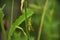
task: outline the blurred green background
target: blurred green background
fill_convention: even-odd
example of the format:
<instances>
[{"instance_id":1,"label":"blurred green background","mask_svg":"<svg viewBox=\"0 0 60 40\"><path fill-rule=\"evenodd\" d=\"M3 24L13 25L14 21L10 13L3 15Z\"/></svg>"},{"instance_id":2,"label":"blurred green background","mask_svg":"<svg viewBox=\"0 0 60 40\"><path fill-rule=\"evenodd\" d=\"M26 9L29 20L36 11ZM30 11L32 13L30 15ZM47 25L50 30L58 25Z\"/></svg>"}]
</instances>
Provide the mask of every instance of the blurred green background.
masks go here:
<instances>
[{"instance_id":1,"label":"blurred green background","mask_svg":"<svg viewBox=\"0 0 60 40\"><path fill-rule=\"evenodd\" d=\"M60 0L24 0L24 3L23 3L21 4L21 0L1 0L0 3L0 8L2 8L3 5L6 4L6 6L2 11L3 11L2 15L3 13L4 15L3 19L1 14L1 9L0 11L0 19L1 17L3 20L6 19L7 21L7 25L5 32L6 34L5 36L9 35L8 36L6 39L7 40L60 40ZM4 37L4 35L2 35L3 37L3 39L2 38L0 34L0 40L4 40L5 40ZM24 6L22 8L23 8L21 12L21 10L20 6L21 8L21 6L23 4ZM8 29L8 32L6 32L7 31ZM1 25L1 21L0 23ZM1 35L1 31L0 33ZM4 33L3 31L2 33Z\"/></svg>"}]
</instances>

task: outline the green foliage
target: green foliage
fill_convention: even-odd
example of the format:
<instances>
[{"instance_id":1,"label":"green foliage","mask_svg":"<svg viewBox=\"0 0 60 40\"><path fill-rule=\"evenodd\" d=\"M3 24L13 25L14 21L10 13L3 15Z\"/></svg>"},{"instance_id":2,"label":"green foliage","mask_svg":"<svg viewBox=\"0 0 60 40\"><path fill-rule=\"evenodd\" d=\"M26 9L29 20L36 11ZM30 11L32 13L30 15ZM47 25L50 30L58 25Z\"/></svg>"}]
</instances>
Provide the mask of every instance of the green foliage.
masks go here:
<instances>
[{"instance_id":1,"label":"green foliage","mask_svg":"<svg viewBox=\"0 0 60 40\"><path fill-rule=\"evenodd\" d=\"M54 40L55 37L56 39L59 38L58 34L57 30L58 32L58 27L57 27L59 23L57 20L57 22L53 20L53 16L55 7L55 5L56 7L55 2L53 2L49 1L48 3L48 7L45 18L44 23L42 34L42 38L45 38L43 39L41 40ZM50 4L50 5L49 6L49 4ZM47 37L45 37L45 36L46 36Z\"/></svg>"},{"instance_id":2,"label":"green foliage","mask_svg":"<svg viewBox=\"0 0 60 40\"><path fill-rule=\"evenodd\" d=\"M8 40L10 40L13 33L17 27L19 25L25 20L25 16L24 15L25 11L23 11L23 15L20 16L12 25L9 32L8 36ZM34 14L31 9L28 9L27 12L27 17L28 19L31 15L32 17L32 14ZM29 12L29 13L28 14L28 12Z\"/></svg>"},{"instance_id":3,"label":"green foliage","mask_svg":"<svg viewBox=\"0 0 60 40\"><path fill-rule=\"evenodd\" d=\"M11 6L13 7L11 8L12 10L10 10L11 11L11 17L8 18L10 19L11 25L10 25L9 33L8 33L8 40L26 40L29 39L29 40L59 40L60 38L59 38L60 36L59 36L60 34L59 34L60 32L59 32L60 26L59 25L60 25L60 18L59 17L60 17L59 13L60 14L60 11L59 11L60 10L60 7L56 1L56 0L32 0L30 1L29 5L31 4L32 5L33 4L33 6L30 6L27 8L27 4L28 2L25 0L25 3L24 3L24 9L22 10L22 15L18 17L14 23L12 23L12 20L13 20L13 11L15 11L13 9L14 8L14 0L12 0L12 5ZM4 40L6 40L6 33L5 33L4 24L3 24L3 17L4 17L3 9L4 9L5 5L2 8L0 8L0 24L1 24L2 32L3 32ZM34 31L31 30L28 30L29 27L28 25L28 22L31 24L31 26L33 27ZM16 31L17 28L19 30L19 32ZM31 18L31 21L29 21L29 18ZM21 24L24 25L21 27ZM25 24L22 24L23 23L25 22ZM32 29L31 27L30 29ZM38 34L39 31L39 34ZM47 2L47 1L49 1ZM25 26L25 25L27 25ZM39 26L41 26L39 27ZM31 22L31 23L30 22Z\"/></svg>"}]
</instances>

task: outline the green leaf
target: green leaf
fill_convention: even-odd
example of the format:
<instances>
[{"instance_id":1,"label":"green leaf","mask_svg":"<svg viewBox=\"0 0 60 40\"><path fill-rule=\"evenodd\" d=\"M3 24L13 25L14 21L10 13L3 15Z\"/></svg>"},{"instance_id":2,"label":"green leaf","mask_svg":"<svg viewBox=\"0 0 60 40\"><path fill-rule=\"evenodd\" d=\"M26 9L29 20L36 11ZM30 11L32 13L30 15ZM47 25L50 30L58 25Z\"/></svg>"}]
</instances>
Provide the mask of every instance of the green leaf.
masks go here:
<instances>
[{"instance_id":1,"label":"green leaf","mask_svg":"<svg viewBox=\"0 0 60 40\"><path fill-rule=\"evenodd\" d=\"M24 33L25 37L27 37L27 35L24 31L23 28L22 28L18 26L15 26L19 29Z\"/></svg>"},{"instance_id":2,"label":"green leaf","mask_svg":"<svg viewBox=\"0 0 60 40\"><path fill-rule=\"evenodd\" d=\"M8 38L8 40L11 40L11 37L13 33L17 27L16 26L21 24L25 19L24 12L25 14L25 10L23 10L23 15L20 16L12 25L9 31ZM28 18L34 14L32 10L31 9L27 9L27 18Z\"/></svg>"}]
</instances>

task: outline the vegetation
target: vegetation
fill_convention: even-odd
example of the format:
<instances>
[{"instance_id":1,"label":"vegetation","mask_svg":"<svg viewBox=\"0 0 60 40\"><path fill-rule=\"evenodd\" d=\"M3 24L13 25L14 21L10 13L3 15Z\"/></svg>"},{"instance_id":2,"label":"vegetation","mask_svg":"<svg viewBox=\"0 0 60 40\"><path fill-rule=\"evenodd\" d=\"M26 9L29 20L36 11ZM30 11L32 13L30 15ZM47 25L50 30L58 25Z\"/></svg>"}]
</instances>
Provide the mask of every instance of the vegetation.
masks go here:
<instances>
[{"instance_id":1,"label":"vegetation","mask_svg":"<svg viewBox=\"0 0 60 40\"><path fill-rule=\"evenodd\" d=\"M21 1L20 0L21 5L18 4L17 3L20 2L16 0L8 0L10 1L6 0L7 1L3 0L2 2L1 0L0 9L0 34L2 34L3 38L0 39L1 40L60 40L60 31L59 33L60 27L60 4L59 6L60 2L59 0L23 0L24 2ZM4 21L2 20L6 19L7 23L7 25L5 25L6 23L4 25ZM18 8L19 6L20 8L21 9L17 10ZM6 30L5 31L5 26L7 26ZM15 9L15 4L16 4L18 5L16 5L16 7ZM20 13L18 12L17 11L20 11ZM17 13L16 15L14 14ZM21 14L22 12L22 16ZM16 16L16 20L15 18ZM7 10L9 11L6 11ZM6 16L7 15L9 16Z\"/></svg>"}]
</instances>

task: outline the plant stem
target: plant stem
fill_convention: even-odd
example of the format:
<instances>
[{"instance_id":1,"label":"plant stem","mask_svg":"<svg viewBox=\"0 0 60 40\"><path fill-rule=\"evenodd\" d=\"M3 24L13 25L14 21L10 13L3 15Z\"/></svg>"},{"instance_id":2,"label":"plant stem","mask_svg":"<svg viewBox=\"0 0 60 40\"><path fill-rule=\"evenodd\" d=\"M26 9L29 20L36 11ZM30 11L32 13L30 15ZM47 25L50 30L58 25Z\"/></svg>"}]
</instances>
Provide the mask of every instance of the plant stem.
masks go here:
<instances>
[{"instance_id":1,"label":"plant stem","mask_svg":"<svg viewBox=\"0 0 60 40\"><path fill-rule=\"evenodd\" d=\"M11 25L12 27L13 19L13 14L14 4L14 0L12 0L12 5L11 16Z\"/></svg>"},{"instance_id":2,"label":"plant stem","mask_svg":"<svg viewBox=\"0 0 60 40\"><path fill-rule=\"evenodd\" d=\"M1 19L1 21L2 33L4 38L2 39L6 40L6 33L4 28L3 19Z\"/></svg>"},{"instance_id":3,"label":"plant stem","mask_svg":"<svg viewBox=\"0 0 60 40\"><path fill-rule=\"evenodd\" d=\"M27 13L27 0L25 0L25 20L26 26L26 30L28 37L27 35L27 40L29 40L29 35L28 28L28 24Z\"/></svg>"},{"instance_id":4,"label":"plant stem","mask_svg":"<svg viewBox=\"0 0 60 40\"><path fill-rule=\"evenodd\" d=\"M14 9L14 0L12 0L12 10L11 10L11 16L10 16L11 18L10 18L10 27L12 27L12 23L13 23L13 9ZM10 35L8 35L8 40L11 40L11 36ZM9 33L10 34L10 33Z\"/></svg>"},{"instance_id":5,"label":"plant stem","mask_svg":"<svg viewBox=\"0 0 60 40\"><path fill-rule=\"evenodd\" d=\"M38 36L37 40L40 40L41 38L42 29L43 25L44 19L46 12L47 8L48 0L46 0L45 6L44 7L42 16L40 25L39 29Z\"/></svg>"},{"instance_id":6,"label":"plant stem","mask_svg":"<svg viewBox=\"0 0 60 40\"><path fill-rule=\"evenodd\" d=\"M2 8L0 8L0 21L2 32L3 40L6 40L6 34L4 26L4 24L3 20L4 14L2 10L4 9ZM5 7L5 6L4 5L4 7Z\"/></svg>"}]
</instances>

